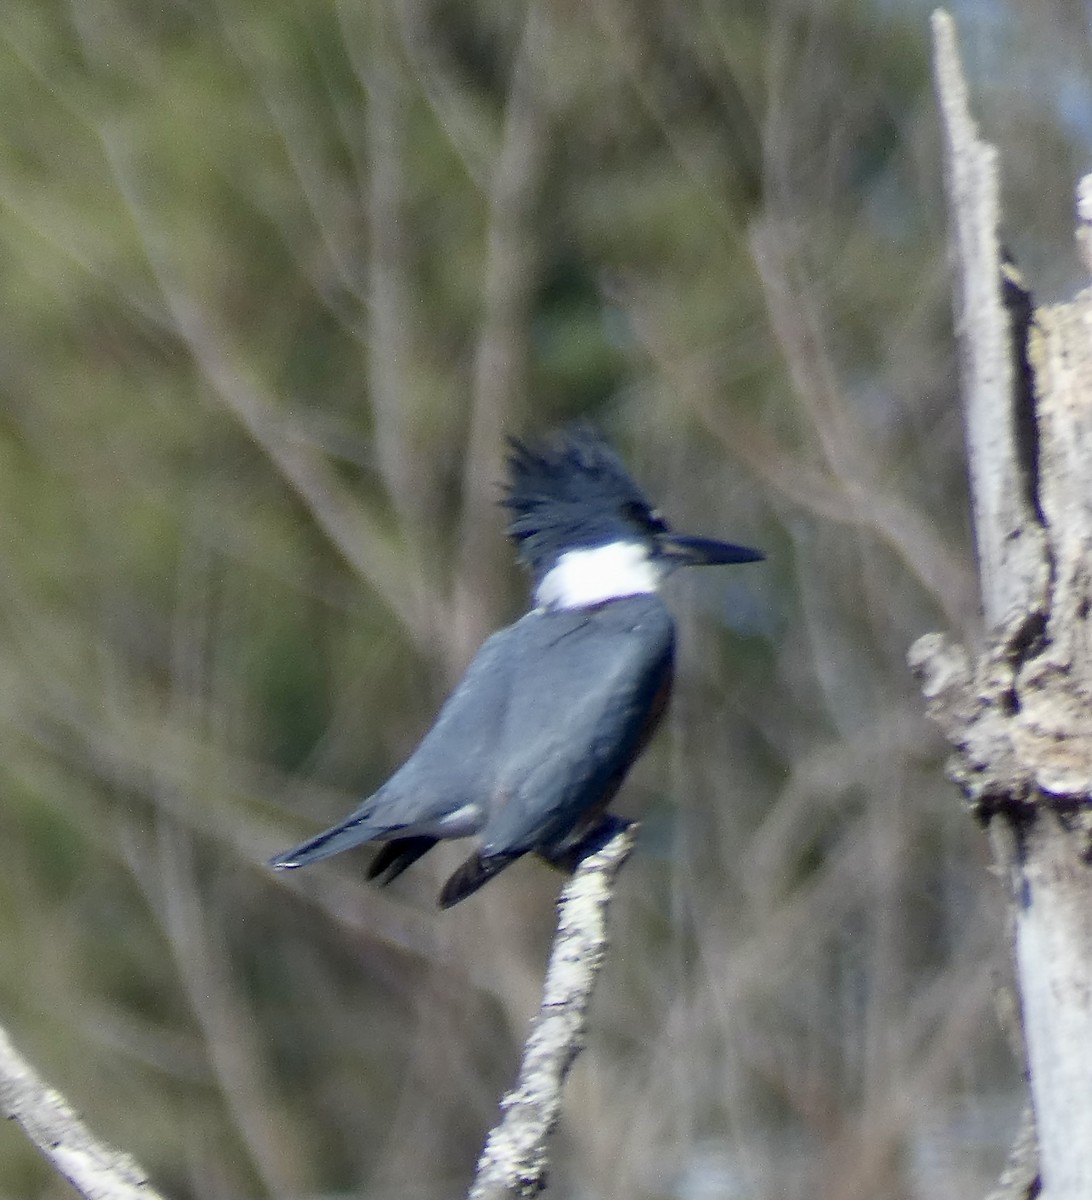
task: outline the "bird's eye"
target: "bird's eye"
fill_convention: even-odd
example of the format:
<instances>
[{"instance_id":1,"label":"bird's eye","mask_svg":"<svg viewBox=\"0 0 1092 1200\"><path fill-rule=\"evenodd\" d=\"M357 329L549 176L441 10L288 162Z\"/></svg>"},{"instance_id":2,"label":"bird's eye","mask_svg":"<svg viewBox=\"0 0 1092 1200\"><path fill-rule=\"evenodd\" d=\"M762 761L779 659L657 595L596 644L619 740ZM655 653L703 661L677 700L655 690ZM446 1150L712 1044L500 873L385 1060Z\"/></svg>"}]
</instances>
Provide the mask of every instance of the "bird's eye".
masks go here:
<instances>
[{"instance_id":1,"label":"bird's eye","mask_svg":"<svg viewBox=\"0 0 1092 1200\"><path fill-rule=\"evenodd\" d=\"M625 518L642 527L650 533L661 533L667 530L668 526L659 510L651 510L644 505L637 501L628 501L623 508L623 514Z\"/></svg>"}]
</instances>

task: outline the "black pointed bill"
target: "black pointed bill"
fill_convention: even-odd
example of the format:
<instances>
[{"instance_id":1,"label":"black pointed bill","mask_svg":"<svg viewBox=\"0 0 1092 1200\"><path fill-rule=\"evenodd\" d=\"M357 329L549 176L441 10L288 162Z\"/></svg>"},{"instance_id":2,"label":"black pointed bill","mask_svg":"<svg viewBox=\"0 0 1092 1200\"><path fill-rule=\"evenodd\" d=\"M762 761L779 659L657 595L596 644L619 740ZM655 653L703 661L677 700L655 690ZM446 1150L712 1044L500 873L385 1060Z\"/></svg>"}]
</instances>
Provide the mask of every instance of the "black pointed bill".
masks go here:
<instances>
[{"instance_id":1,"label":"black pointed bill","mask_svg":"<svg viewBox=\"0 0 1092 1200\"><path fill-rule=\"evenodd\" d=\"M761 561L766 557L761 551L738 545L705 538L670 534L659 540L658 549L660 554L671 562L673 566L691 566L737 564Z\"/></svg>"}]
</instances>

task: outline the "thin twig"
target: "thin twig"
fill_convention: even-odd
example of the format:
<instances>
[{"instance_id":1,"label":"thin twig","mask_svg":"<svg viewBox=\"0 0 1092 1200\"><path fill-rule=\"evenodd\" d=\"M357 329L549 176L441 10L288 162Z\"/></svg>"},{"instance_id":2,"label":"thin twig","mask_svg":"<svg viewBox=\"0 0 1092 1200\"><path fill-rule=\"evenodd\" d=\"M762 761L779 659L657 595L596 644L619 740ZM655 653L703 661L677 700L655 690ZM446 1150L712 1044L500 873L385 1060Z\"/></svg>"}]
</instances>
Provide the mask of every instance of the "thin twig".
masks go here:
<instances>
[{"instance_id":1,"label":"thin twig","mask_svg":"<svg viewBox=\"0 0 1092 1200\"><path fill-rule=\"evenodd\" d=\"M166 817L158 821L158 872L142 881L149 891L159 885L160 896L149 896L161 922L206 1050L208 1061L240 1139L266 1195L277 1198L300 1194L302 1150L269 1078L255 1024L233 980L221 931L207 918L194 874L193 847L189 836Z\"/></svg>"},{"instance_id":2,"label":"thin twig","mask_svg":"<svg viewBox=\"0 0 1092 1200\"><path fill-rule=\"evenodd\" d=\"M549 139L548 59L552 26L548 5L532 0L526 11L521 41L513 64L502 137L496 156L490 187L489 222L483 287L481 332L476 351L473 392L463 474L463 504L461 516L450 667L461 666L488 631L490 612L497 608L496 583L502 568L495 510L503 431L517 428L518 404L526 392L531 318L541 250L540 210Z\"/></svg>"},{"instance_id":3,"label":"thin twig","mask_svg":"<svg viewBox=\"0 0 1092 1200\"><path fill-rule=\"evenodd\" d=\"M583 1048L587 1008L607 947L607 914L617 874L634 847L637 825L624 826L581 862L559 898L558 928L546 975L540 1010L527 1040L516 1085L502 1100L503 1119L490 1133L480 1159L468 1200L501 1200L505 1197L534 1197L545 1188L548 1139L559 1118L562 1086L577 1054Z\"/></svg>"}]
</instances>

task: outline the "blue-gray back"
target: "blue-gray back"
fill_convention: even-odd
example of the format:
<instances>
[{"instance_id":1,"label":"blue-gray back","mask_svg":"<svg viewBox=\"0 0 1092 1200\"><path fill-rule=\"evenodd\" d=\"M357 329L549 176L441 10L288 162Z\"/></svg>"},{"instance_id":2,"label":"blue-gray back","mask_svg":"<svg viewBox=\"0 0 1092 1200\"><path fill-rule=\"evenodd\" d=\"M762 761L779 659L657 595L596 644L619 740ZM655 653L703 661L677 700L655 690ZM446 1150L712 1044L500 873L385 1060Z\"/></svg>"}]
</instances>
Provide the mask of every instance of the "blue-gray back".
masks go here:
<instances>
[{"instance_id":1,"label":"blue-gray back","mask_svg":"<svg viewBox=\"0 0 1092 1200\"><path fill-rule=\"evenodd\" d=\"M483 855L540 849L563 838L584 812L606 799L639 751L652 709L669 680L673 662L674 630L670 614L655 595L642 595L612 602L591 610L534 611L487 640L413 755L368 804L375 814L369 824L408 828L425 824L469 804L481 806Z\"/></svg>"}]
</instances>

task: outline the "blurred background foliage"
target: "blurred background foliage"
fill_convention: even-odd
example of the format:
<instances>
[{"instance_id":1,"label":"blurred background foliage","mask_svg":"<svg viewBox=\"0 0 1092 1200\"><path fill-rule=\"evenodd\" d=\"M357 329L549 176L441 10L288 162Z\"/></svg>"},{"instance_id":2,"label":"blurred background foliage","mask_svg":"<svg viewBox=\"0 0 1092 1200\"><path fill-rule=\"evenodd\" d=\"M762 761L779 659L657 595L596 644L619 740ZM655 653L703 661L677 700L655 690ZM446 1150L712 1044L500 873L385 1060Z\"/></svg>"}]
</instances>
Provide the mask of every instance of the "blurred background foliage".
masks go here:
<instances>
[{"instance_id":1,"label":"blurred background foliage","mask_svg":"<svg viewBox=\"0 0 1092 1200\"><path fill-rule=\"evenodd\" d=\"M922 631L977 631L925 6L869 0L460 0L78 0L10 0L0 24L0 828L0 1012L19 1044L107 1137L130 1149L174 1197L456 1197L464 1187L536 1003L559 879L529 860L447 915L431 908L451 856L427 861L386 892L363 884L363 854L275 877L264 859L343 813L398 764L483 636L526 602L495 505L505 432L535 433L579 417L599 423L680 527L764 546L766 565L671 584L682 632L679 684L670 719L620 803L645 821L642 849L626 870L614 914L616 942L594 1005L591 1041L572 1078L552 1176L557 1197L961 1199L995 1178L1021 1103L1019 1072L992 1010L1006 967L1002 903L981 839L941 776L943 750L925 724L903 657ZM1041 294L1074 287L1070 196L1090 153L1089 14L1078 2L957 4L979 114L1003 155L1013 248ZM11 1128L0 1137L0 1196L68 1195Z\"/></svg>"}]
</instances>

